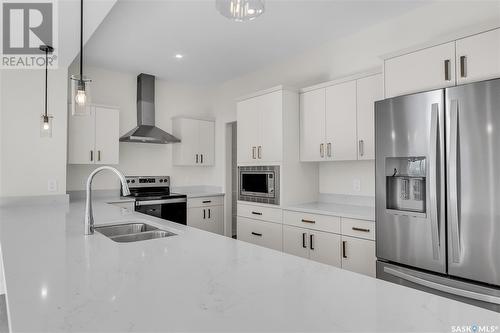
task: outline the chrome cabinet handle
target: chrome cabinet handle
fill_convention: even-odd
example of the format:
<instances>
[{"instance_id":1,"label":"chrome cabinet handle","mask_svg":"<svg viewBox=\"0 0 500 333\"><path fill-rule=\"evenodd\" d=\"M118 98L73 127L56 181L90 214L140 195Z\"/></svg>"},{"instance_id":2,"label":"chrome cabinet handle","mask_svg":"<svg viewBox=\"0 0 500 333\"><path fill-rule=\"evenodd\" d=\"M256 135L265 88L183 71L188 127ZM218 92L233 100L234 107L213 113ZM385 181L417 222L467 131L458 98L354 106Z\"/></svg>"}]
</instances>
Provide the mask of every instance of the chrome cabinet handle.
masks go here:
<instances>
[{"instance_id":1,"label":"chrome cabinet handle","mask_svg":"<svg viewBox=\"0 0 500 333\"><path fill-rule=\"evenodd\" d=\"M464 56L460 56L460 71L462 79L467 77L467 58L464 54Z\"/></svg>"},{"instance_id":2,"label":"chrome cabinet handle","mask_svg":"<svg viewBox=\"0 0 500 333\"><path fill-rule=\"evenodd\" d=\"M102 151L98 150L98 161L101 161L101 152Z\"/></svg>"},{"instance_id":3,"label":"chrome cabinet handle","mask_svg":"<svg viewBox=\"0 0 500 333\"><path fill-rule=\"evenodd\" d=\"M93 150L91 150L90 153L90 160L92 163L94 159L93 158Z\"/></svg>"},{"instance_id":4,"label":"chrome cabinet handle","mask_svg":"<svg viewBox=\"0 0 500 333\"><path fill-rule=\"evenodd\" d=\"M451 79L450 75L451 69L451 63L449 59L445 59L447 60L444 60L444 69L445 81L450 81Z\"/></svg>"},{"instance_id":5,"label":"chrome cabinet handle","mask_svg":"<svg viewBox=\"0 0 500 333\"><path fill-rule=\"evenodd\" d=\"M262 237L262 233L251 232L251 234L259 237Z\"/></svg>"},{"instance_id":6,"label":"chrome cabinet handle","mask_svg":"<svg viewBox=\"0 0 500 333\"><path fill-rule=\"evenodd\" d=\"M439 142L439 103L434 103L431 107L431 134L429 152L430 152L429 171L430 193L430 212L431 234L433 253L433 259L438 261L439 257L440 238L439 221L439 213L437 203L437 198L439 187L438 180L438 168L439 170L437 154Z\"/></svg>"},{"instance_id":7,"label":"chrome cabinet handle","mask_svg":"<svg viewBox=\"0 0 500 333\"><path fill-rule=\"evenodd\" d=\"M258 146L258 155L257 153L258 159L262 159L262 146Z\"/></svg>"},{"instance_id":8,"label":"chrome cabinet handle","mask_svg":"<svg viewBox=\"0 0 500 333\"><path fill-rule=\"evenodd\" d=\"M356 227L352 227L352 230L355 231L366 232L370 232L370 229Z\"/></svg>"},{"instance_id":9,"label":"chrome cabinet handle","mask_svg":"<svg viewBox=\"0 0 500 333\"><path fill-rule=\"evenodd\" d=\"M313 220L302 219L301 221L305 223L309 223L313 224L316 222Z\"/></svg>"},{"instance_id":10,"label":"chrome cabinet handle","mask_svg":"<svg viewBox=\"0 0 500 333\"><path fill-rule=\"evenodd\" d=\"M451 104L450 141L450 148L448 162L448 170L449 180L448 184L449 206L449 215L451 219L450 228L451 226L452 263L460 263L460 254L461 250L460 241L460 219L459 208L460 204L459 183L460 179L459 174L459 159L458 155L459 139L458 133L459 127L459 108L457 100L452 100Z\"/></svg>"},{"instance_id":11,"label":"chrome cabinet handle","mask_svg":"<svg viewBox=\"0 0 500 333\"><path fill-rule=\"evenodd\" d=\"M359 153L361 157L364 156L364 140L359 140Z\"/></svg>"},{"instance_id":12,"label":"chrome cabinet handle","mask_svg":"<svg viewBox=\"0 0 500 333\"><path fill-rule=\"evenodd\" d=\"M307 234L306 233L302 233L302 246L303 248L307 248L306 239Z\"/></svg>"},{"instance_id":13,"label":"chrome cabinet handle","mask_svg":"<svg viewBox=\"0 0 500 333\"><path fill-rule=\"evenodd\" d=\"M310 234L310 249L312 250L316 249L314 248L313 237L315 235L311 234Z\"/></svg>"},{"instance_id":14,"label":"chrome cabinet handle","mask_svg":"<svg viewBox=\"0 0 500 333\"><path fill-rule=\"evenodd\" d=\"M256 146L252 147L252 159L256 159L256 147L254 147Z\"/></svg>"},{"instance_id":15,"label":"chrome cabinet handle","mask_svg":"<svg viewBox=\"0 0 500 333\"><path fill-rule=\"evenodd\" d=\"M342 244L342 257L344 258L348 258L346 254L346 245L347 241L343 241Z\"/></svg>"},{"instance_id":16,"label":"chrome cabinet handle","mask_svg":"<svg viewBox=\"0 0 500 333\"><path fill-rule=\"evenodd\" d=\"M332 145L333 144L329 143L327 145L327 156L330 157L332 156Z\"/></svg>"},{"instance_id":17,"label":"chrome cabinet handle","mask_svg":"<svg viewBox=\"0 0 500 333\"><path fill-rule=\"evenodd\" d=\"M324 145L322 142L320 145L320 157L323 158L324 158Z\"/></svg>"}]
</instances>

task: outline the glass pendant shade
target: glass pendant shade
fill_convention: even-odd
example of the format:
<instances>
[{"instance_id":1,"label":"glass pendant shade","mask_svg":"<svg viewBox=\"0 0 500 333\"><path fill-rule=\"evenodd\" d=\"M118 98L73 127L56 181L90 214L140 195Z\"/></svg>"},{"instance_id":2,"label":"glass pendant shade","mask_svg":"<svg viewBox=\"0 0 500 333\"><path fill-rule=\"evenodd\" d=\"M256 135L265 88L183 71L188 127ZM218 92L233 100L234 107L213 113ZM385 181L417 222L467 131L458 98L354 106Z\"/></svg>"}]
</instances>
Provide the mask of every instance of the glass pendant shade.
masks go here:
<instances>
[{"instance_id":1,"label":"glass pendant shade","mask_svg":"<svg viewBox=\"0 0 500 333\"><path fill-rule=\"evenodd\" d=\"M88 115L88 107L91 102L91 91L90 86L91 80L85 78L81 79L80 76L71 76L71 95L72 115Z\"/></svg>"},{"instance_id":2,"label":"glass pendant shade","mask_svg":"<svg viewBox=\"0 0 500 333\"><path fill-rule=\"evenodd\" d=\"M240 22L249 21L255 19L263 13L265 9L264 0L216 0L216 7L220 14L230 19Z\"/></svg>"},{"instance_id":3,"label":"glass pendant shade","mask_svg":"<svg viewBox=\"0 0 500 333\"><path fill-rule=\"evenodd\" d=\"M40 137L45 138L50 138L52 137L53 123L53 117L50 115L42 115L40 118Z\"/></svg>"}]
</instances>

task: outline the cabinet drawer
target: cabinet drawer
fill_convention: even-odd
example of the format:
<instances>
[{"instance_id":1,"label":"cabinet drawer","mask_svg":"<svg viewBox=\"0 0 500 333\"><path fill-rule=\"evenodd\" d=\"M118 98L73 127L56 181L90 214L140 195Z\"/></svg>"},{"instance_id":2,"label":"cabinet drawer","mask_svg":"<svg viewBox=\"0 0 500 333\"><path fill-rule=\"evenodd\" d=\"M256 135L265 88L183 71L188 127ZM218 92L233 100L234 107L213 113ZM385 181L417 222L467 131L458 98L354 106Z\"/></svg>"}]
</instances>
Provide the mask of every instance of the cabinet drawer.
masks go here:
<instances>
[{"instance_id":1,"label":"cabinet drawer","mask_svg":"<svg viewBox=\"0 0 500 333\"><path fill-rule=\"evenodd\" d=\"M223 205L224 203L224 196L215 196L213 197L208 197L192 198L188 198L187 202L187 206L188 208L197 207L203 207L212 206Z\"/></svg>"},{"instance_id":2,"label":"cabinet drawer","mask_svg":"<svg viewBox=\"0 0 500 333\"><path fill-rule=\"evenodd\" d=\"M340 224L340 218L335 216L319 215L300 212L288 211L284 211L283 223L289 225L305 228L336 233L340 234L341 229Z\"/></svg>"},{"instance_id":3,"label":"cabinet drawer","mask_svg":"<svg viewBox=\"0 0 500 333\"><path fill-rule=\"evenodd\" d=\"M345 235L362 238L371 240L375 240L375 223L372 221L351 219L347 218L342 218L342 234Z\"/></svg>"},{"instance_id":4,"label":"cabinet drawer","mask_svg":"<svg viewBox=\"0 0 500 333\"><path fill-rule=\"evenodd\" d=\"M271 223L242 217L237 217L237 239L269 248L281 251L282 249L282 224Z\"/></svg>"},{"instance_id":5,"label":"cabinet drawer","mask_svg":"<svg viewBox=\"0 0 500 333\"><path fill-rule=\"evenodd\" d=\"M265 221L278 223L282 223L282 208L274 208L261 206L238 204L237 207L237 216L243 217Z\"/></svg>"}]
</instances>

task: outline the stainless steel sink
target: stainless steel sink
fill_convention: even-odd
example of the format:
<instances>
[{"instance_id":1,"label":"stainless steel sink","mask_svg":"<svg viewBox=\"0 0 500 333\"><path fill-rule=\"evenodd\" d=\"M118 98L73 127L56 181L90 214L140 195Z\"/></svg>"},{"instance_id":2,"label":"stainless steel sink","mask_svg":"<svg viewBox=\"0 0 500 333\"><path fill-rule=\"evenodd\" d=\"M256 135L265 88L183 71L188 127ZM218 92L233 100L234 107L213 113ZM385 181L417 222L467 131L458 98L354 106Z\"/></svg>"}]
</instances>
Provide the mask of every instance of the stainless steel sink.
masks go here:
<instances>
[{"instance_id":1,"label":"stainless steel sink","mask_svg":"<svg viewBox=\"0 0 500 333\"><path fill-rule=\"evenodd\" d=\"M177 235L171 232L162 230L158 228L145 223L127 223L123 224L111 225L95 227L94 230L106 236L112 240L116 242L131 242L161 238Z\"/></svg>"}]
</instances>

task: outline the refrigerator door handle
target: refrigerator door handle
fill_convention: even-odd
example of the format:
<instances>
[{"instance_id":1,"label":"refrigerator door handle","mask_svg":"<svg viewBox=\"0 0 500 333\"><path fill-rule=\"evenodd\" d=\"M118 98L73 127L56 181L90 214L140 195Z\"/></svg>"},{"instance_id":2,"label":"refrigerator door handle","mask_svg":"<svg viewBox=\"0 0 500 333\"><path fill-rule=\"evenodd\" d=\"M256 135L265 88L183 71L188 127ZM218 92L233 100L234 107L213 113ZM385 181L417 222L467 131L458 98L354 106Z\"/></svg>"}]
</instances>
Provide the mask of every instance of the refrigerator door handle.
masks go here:
<instances>
[{"instance_id":1,"label":"refrigerator door handle","mask_svg":"<svg viewBox=\"0 0 500 333\"><path fill-rule=\"evenodd\" d=\"M500 304L500 297L489 295L467 290L461 289L431 281L405 273L401 271L388 267L384 267L384 272L402 279L422 286L443 292L463 297L496 304Z\"/></svg>"},{"instance_id":2,"label":"refrigerator door handle","mask_svg":"<svg viewBox=\"0 0 500 333\"><path fill-rule=\"evenodd\" d=\"M460 228L459 203L458 184L459 180L458 176L459 168L458 164L459 160L459 119L458 100L451 100L450 118L451 116L450 125L450 149L448 161L449 189L450 217L451 236L452 258L453 263L460 263Z\"/></svg>"},{"instance_id":3,"label":"refrigerator door handle","mask_svg":"<svg viewBox=\"0 0 500 333\"><path fill-rule=\"evenodd\" d=\"M430 179L430 211L431 233L433 252L433 260L439 260L439 256L440 238L438 206L437 202L438 184L437 178L438 174L438 170L437 147L439 143L439 103L433 103L431 111L431 124L430 155L429 167Z\"/></svg>"}]
</instances>

